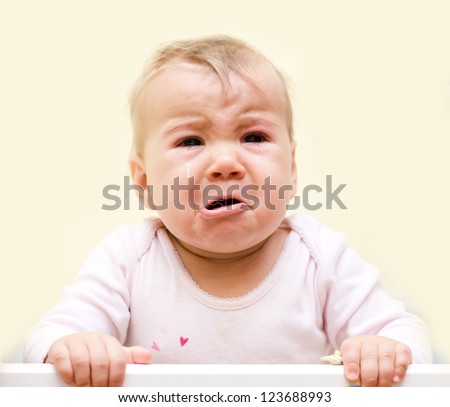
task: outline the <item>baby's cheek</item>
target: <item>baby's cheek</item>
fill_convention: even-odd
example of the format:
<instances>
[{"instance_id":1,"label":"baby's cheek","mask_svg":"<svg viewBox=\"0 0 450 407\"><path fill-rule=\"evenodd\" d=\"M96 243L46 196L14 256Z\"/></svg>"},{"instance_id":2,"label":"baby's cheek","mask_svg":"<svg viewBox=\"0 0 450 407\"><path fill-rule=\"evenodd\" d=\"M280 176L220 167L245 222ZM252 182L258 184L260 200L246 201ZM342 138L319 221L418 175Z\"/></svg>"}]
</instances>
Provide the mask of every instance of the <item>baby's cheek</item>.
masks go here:
<instances>
[{"instance_id":1,"label":"baby's cheek","mask_svg":"<svg viewBox=\"0 0 450 407\"><path fill-rule=\"evenodd\" d=\"M187 162L185 166L185 178L187 182L192 177L193 179L193 175L191 173L191 163L189 162Z\"/></svg>"}]
</instances>

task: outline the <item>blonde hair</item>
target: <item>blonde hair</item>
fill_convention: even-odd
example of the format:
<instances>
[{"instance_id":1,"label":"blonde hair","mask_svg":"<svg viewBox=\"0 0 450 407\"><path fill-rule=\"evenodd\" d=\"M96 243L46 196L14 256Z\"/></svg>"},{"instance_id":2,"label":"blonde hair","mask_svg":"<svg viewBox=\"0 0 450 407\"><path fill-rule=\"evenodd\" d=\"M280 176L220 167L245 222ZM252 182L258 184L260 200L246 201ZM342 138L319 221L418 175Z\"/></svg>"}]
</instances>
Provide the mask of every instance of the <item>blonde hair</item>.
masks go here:
<instances>
[{"instance_id":1,"label":"blonde hair","mask_svg":"<svg viewBox=\"0 0 450 407\"><path fill-rule=\"evenodd\" d=\"M195 39L172 42L160 49L155 54L147 63L142 73L132 89L129 100L130 113L133 130L133 149L139 153L141 141L139 126L139 106L144 92L152 78L163 68L173 62L188 62L206 67L217 75L226 90L230 85L230 73L236 74L260 90L260 86L253 80L250 69L252 63L257 62L268 65L273 68L280 80L286 101L287 111L287 119L289 136L292 140L292 107L287 88L287 81L283 74L264 56L241 40L226 36L214 36Z\"/></svg>"}]
</instances>

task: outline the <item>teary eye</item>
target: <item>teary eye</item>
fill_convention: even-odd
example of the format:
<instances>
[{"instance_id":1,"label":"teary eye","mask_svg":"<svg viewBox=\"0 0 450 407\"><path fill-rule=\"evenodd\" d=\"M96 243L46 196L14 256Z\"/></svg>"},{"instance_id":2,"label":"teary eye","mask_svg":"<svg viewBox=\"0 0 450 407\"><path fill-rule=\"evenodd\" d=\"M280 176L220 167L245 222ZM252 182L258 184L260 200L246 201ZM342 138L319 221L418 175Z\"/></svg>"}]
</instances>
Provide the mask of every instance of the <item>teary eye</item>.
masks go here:
<instances>
[{"instance_id":1,"label":"teary eye","mask_svg":"<svg viewBox=\"0 0 450 407\"><path fill-rule=\"evenodd\" d=\"M260 142L266 141L266 137L263 134L254 132L256 133L250 133L246 135L245 136L243 140L246 143L262 143Z\"/></svg>"},{"instance_id":2,"label":"teary eye","mask_svg":"<svg viewBox=\"0 0 450 407\"><path fill-rule=\"evenodd\" d=\"M198 146L202 145L202 141L199 139L195 137L187 137L179 142L177 145L178 146L185 147L189 147Z\"/></svg>"}]
</instances>

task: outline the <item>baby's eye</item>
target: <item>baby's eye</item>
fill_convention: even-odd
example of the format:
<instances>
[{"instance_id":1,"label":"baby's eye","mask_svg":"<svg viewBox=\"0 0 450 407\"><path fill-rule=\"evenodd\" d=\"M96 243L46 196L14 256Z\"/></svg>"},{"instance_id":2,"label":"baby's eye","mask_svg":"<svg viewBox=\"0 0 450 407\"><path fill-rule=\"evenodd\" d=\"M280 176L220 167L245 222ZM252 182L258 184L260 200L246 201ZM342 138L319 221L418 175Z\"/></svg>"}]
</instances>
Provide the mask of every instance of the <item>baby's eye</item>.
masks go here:
<instances>
[{"instance_id":1,"label":"baby's eye","mask_svg":"<svg viewBox=\"0 0 450 407\"><path fill-rule=\"evenodd\" d=\"M179 142L177 145L177 146L184 147L188 147L199 146L203 144L201 140L195 137L187 137Z\"/></svg>"},{"instance_id":2,"label":"baby's eye","mask_svg":"<svg viewBox=\"0 0 450 407\"><path fill-rule=\"evenodd\" d=\"M261 133L255 133L250 133L246 135L245 136L243 140L246 143L260 143L266 141L267 139L265 135Z\"/></svg>"}]
</instances>

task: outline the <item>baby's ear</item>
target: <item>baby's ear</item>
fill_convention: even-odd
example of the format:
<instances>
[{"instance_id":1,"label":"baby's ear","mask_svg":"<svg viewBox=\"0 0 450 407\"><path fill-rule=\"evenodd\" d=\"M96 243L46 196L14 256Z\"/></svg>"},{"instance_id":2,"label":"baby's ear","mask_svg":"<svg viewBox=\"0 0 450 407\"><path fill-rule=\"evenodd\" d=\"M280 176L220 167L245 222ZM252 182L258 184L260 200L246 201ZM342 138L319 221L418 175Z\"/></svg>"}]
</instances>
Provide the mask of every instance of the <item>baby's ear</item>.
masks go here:
<instances>
[{"instance_id":1,"label":"baby's ear","mask_svg":"<svg viewBox=\"0 0 450 407\"><path fill-rule=\"evenodd\" d=\"M147 187L147 175L145 169L144 162L140 155L136 153L131 153L129 159L129 164L131 176L134 184L139 186L145 190Z\"/></svg>"},{"instance_id":2,"label":"baby's ear","mask_svg":"<svg viewBox=\"0 0 450 407\"><path fill-rule=\"evenodd\" d=\"M130 171L133 183L136 186L132 189L135 189L138 195L140 201L144 203L148 208L148 191L147 176L143 159L139 154L135 153L131 153L129 159L129 163Z\"/></svg>"}]
</instances>

